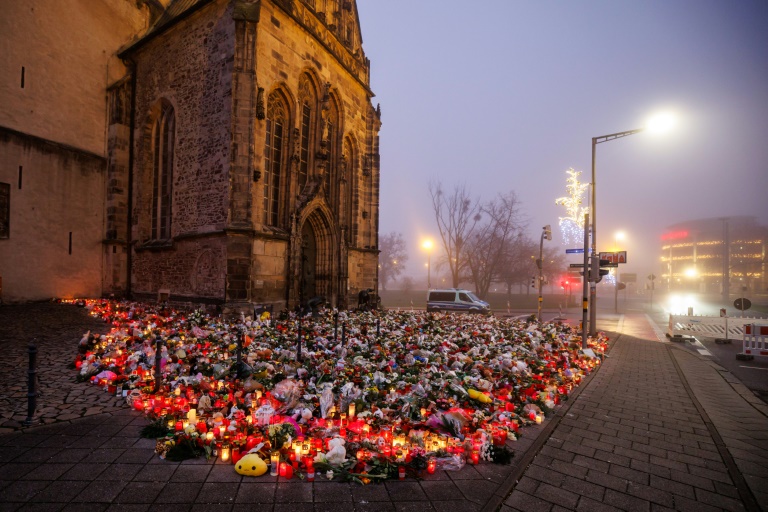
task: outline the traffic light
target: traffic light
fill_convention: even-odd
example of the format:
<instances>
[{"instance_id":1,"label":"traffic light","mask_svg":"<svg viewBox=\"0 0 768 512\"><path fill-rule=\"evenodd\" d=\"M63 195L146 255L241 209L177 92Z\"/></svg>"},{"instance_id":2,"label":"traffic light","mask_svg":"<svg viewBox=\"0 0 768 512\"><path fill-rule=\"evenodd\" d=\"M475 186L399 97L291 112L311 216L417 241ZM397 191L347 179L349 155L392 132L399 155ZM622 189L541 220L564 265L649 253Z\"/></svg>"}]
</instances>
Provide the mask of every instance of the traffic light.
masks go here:
<instances>
[{"instance_id":1,"label":"traffic light","mask_svg":"<svg viewBox=\"0 0 768 512\"><path fill-rule=\"evenodd\" d=\"M544 234L544 238L549 241L553 240L552 239L552 236L551 225L547 225L543 227Z\"/></svg>"},{"instance_id":2,"label":"traffic light","mask_svg":"<svg viewBox=\"0 0 768 512\"><path fill-rule=\"evenodd\" d=\"M531 286L532 288L536 288L536 278L534 275L531 279Z\"/></svg>"},{"instance_id":3,"label":"traffic light","mask_svg":"<svg viewBox=\"0 0 768 512\"><path fill-rule=\"evenodd\" d=\"M589 280L592 282L599 283L602 279L602 277L606 275L610 272L608 268L604 268L602 267L613 266L610 260L604 259L600 259L597 257L591 257L591 266L589 274Z\"/></svg>"}]
</instances>

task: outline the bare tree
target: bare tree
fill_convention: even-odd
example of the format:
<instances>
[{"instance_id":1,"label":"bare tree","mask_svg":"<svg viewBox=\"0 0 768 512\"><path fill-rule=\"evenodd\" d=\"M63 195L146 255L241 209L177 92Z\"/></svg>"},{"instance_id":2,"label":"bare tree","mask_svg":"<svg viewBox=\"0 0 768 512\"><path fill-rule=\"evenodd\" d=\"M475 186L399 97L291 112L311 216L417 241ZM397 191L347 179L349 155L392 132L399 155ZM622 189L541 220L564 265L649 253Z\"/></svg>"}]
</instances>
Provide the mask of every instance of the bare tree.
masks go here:
<instances>
[{"instance_id":1,"label":"bare tree","mask_svg":"<svg viewBox=\"0 0 768 512\"><path fill-rule=\"evenodd\" d=\"M402 233L396 232L391 232L380 237L379 244L379 281L383 290L387 290L387 283L390 281L395 281L405 268L405 264L408 260L408 256L405 242Z\"/></svg>"},{"instance_id":2,"label":"bare tree","mask_svg":"<svg viewBox=\"0 0 768 512\"><path fill-rule=\"evenodd\" d=\"M550 287L550 293L555 289L554 287L559 286L559 279L568 273L569 267L566 256L562 248L555 246L545 247L543 253L543 277Z\"/></svg>"},{"instance_id":3,"label":"bare tree","mask_svg":"<svg viewBox=\"0 0 768 512\"><path fill-rule=\"evenodd\" d=\"M535 262L536 254L538 250L537 244L529 237L525 233L519 232L509 244L500 264L499 281L505 284L507 288L507 297L511 296L513 286L518 285L527 287L530 293L530 286L531 276L534 276L538 271Z\"/></svg>"},{"instance_id":4,"label":"bare tree","mask_svg":"<svg viewBox=\"0 0 768 512\"><path fill-rule=\"evenodd\" d=\"M491 283L498 280L502 273L505 256L509 251L511 245L519 235L523 226L520 209L520 203L514 190L505 194L501 194L481 207L480 211L484 216L485 222L477 227L467 246L466 254L467 264L478 295L483 299L487 296Z\"/></svg>"},{"instance_id":5,"label":"bare tree","mask_svg":"<svg viewBox=\"0 0 768 512\"><path fill-rule=\"evenodd\" d=\"M466 265L465 248L468 240L472 237L474 230L481 218L477 200L470 199L470 195L465 185L456 185L450 195L444 192L441 184L432 180L429 184L429 190L432 200L433 209L450 270L453 287L458 287L461 280L461 273Z\"/></svg>"}]
</instances>

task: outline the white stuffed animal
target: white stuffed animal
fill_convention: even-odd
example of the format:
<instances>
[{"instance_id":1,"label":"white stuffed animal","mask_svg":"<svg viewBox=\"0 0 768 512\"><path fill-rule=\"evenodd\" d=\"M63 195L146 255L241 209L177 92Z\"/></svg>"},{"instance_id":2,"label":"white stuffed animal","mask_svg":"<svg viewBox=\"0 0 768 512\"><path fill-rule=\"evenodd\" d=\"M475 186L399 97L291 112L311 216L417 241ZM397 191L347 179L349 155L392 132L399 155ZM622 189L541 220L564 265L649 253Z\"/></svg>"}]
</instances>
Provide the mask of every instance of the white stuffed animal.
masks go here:
<instances>
[{"instance_id":1,"label":"white stuffed animal","mask_svg":"<svg viewBox=\"0 0 768 512\"><path fill-rule=\"evenodd\" d=\"M346 461L346 457L345 440L340 437L335 437L328 442L330 450L326 453L325 457L329 464L336 465L341 464Z\"/></svg>"}]
</instances>

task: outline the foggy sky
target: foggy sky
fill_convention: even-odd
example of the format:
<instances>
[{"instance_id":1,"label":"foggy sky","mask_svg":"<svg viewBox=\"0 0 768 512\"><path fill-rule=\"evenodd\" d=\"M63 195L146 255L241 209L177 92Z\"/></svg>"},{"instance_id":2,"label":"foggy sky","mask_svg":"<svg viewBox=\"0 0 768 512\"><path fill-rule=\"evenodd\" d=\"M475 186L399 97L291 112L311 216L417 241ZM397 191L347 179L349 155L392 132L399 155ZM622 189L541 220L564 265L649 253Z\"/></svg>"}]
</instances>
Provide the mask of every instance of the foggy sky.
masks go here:
<instances>
[{"instance_id":1,"label":"foggy sky","mask_svg":"<svg viewBox=\"0 0 768 512\"><path fill-rule=\"evenodd\" d=\"M449 191L456 183L467 183L476 197L487 200L500 191L516 190L529 220L529 232L536 241L545 223L556 227L565 210L553 202L565 193L567 168L583 171L582 181L590 181L592 137L643 127L650 114L672 109L680 119L674 131L661 137L643 133L597 145L597 219L599 251L613 249L613 232L624 229L628 237L621 248L629 251L629 263L620 270L643 273L662 270L659 258L660 236L667 226L690 219L751 214L768 225L768 2L757 0L536 1L500 0L359 0L358 5L365 53L371 60L371 85L382 108L381 151L381 234L399 230L407 237L410 274L421 277L426 256L418 247L424 236L438 237L427 189L430 178L439 178ZM563 247L558 228L551 243Z\"/></svg>"}]
</instances>

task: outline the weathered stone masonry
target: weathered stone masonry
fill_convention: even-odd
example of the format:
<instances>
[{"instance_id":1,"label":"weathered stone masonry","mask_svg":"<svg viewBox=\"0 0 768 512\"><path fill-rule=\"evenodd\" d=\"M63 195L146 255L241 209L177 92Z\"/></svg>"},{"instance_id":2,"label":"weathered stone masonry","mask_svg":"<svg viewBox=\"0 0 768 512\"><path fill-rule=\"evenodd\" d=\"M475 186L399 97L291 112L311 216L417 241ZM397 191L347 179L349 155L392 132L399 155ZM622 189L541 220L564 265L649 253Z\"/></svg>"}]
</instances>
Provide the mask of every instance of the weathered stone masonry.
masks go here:
<instances>
[{"instance_id":1,"label":"weathered stone masonry","mask_svg":"<svg viewBox=\"0 0 768 512\"><path fill-rule=\"evenodd\" d=\"M361 49L355 2L341 3L333 13L319 11L321 2L223 0L197 3L197 10L146 42L141 40L122 54L132 63L136 78L134 125L133 208L131 217L132 293L152 297L167 289L175 300L209 300L240 309L251 303L287 306L319 294L344 307L361 288L376 288L379 172L378 146L379 112L370 105L369 64ZM173 171L171 239L157 240L150 236L155 204L153 125L164 105L170 105L176 115ZM267 169L266 141L270 98L281 98L286 115L278 166ZM276 217L265 214L267 180L280 179Z\"/></svg>"}]
</instances>

